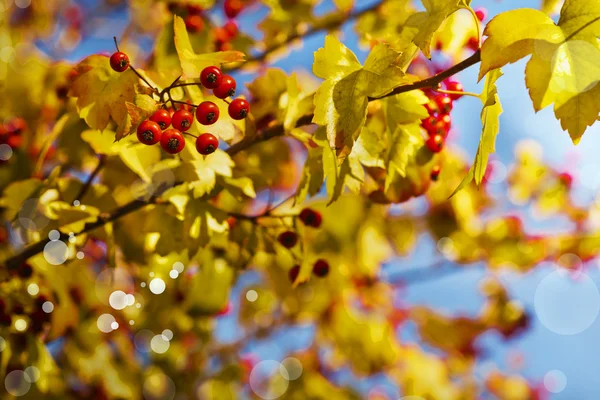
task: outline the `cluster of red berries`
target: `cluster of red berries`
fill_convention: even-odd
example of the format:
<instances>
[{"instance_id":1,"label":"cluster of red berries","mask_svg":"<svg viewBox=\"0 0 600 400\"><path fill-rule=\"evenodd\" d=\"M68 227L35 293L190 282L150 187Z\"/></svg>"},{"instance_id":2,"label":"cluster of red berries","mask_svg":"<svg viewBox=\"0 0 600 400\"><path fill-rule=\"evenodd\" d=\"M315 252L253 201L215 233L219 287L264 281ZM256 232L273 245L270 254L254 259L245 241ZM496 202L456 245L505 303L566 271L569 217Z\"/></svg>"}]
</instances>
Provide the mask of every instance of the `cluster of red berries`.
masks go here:
<instances>
[{"instance_id":1,"label":"cluster of red berries","mask_svg":"<svg viewBox=\"0 0 600 400\"><path fill-rule=\"evenodd\" d=\"M430 115L421 121L421 124L427 133L428 137L425 143L426 147L433 153L438 153L442 151L447 137L451 127L451 118L450 113L453 107L453 101L462 97L463 87L461 83L456 81L445 81L443 87L446 91L457 92L452 94L441 93L434 91L427 91L426 94L430 101L424 105ZM431 173L431 179L435 181L438 177L440 172L440 166L435 166Z\"/></svg>"},{"instance_id":2,"label":"cluster of red berries","mask_svg":"<svg viewBox=\"0 0 600 400\"><path fill-rule=\"evenodd\" d=\"M42 332L46 323L50 322L51 318L50 314L45 312L42 308L43 304L49 300L44 295L40 295L35 299L32 311L26 314L25 307L21 304L16 304L9 310L7 310L6 302L2 299L0 299L0 326L10 326L12 323L12 315L28 315L30 321L30 328L34 333L38 333Z\"/></svg>"},{"instance_id":3,"label":"cluster of red berries","mask_svg":"<svg viewBox=\"0 0 600 400\"><path fill-rule=\"evenodd\" d=\"M11 148L15 148L20 147L23 141L22 133L26 131L28 127L27 123L24 119L19 117L11 118L7 123L0 124L0 144L8 144Z\"/></svg>"},{"instance_id":4,"label":"cluster of red berries","mask_svg":"<svg viewBox=\"0 0 600 400\"><path fill-rule=\"evenodd\" d=\"M318 259L313 265L312 273L318 277L322 278L327 276L330 268L329 264L326 260L322 259ZM300 265L296 265L291 269L289 270L288 275L289 279L293 284L295 282L299 274L300 270Z\"/></svg>"},{"instance_id":5,"label":"cluster of red berries","mask_svg":"<svg viewBox=\"0 0 600 400\"><path fill-rule=\"evenodd\" d=\"M142 122L137 129L137 137L140 142L147 145L153 145L159 142L163 150L171 154L176 154L182 151L185 146L184 132L190 129L194 120L193 108L196 108L195 113L196 120L205 127L218 122L220 112L218 106L210 101L205 101L196 106L189 102L179 110L158 109L148 120ZM200 85L212 90L214 96L222 100L235 95L237 85L234 78L225 74L216 66L209 66L202 70L200 76ZM219 142L216 136L210 133L204 133L196 138L196 150L203 155L210 155L218 148ZM250 105L245 99L237 98L229 102L228 113L233 120L240 120L246 118L250 111ZM110 64L112 69L118 72L124 72L129 66L129 60L126 54L116 51L110 58ZM172 124L173 129L166 129Z\"/></svg>"},{"instance_id":6,"label":"cluster of red berries","mask_svg":"<svg viewBox=\"0 0 600 400\"><path fill-rule=\"evenodd\" d=\"M298 217L305 226L313 228L319 228L322 223L322 216L319 212L309 208L305 208L300 213ZM298 243L298 233L289 230L281 233L277 239L280 244L286 248L291 249ZM318 259L313 266L313 273L319 277L326 277L329 271L329 265L326 260ZM300 270L300 265L295 265L288 273L289 278L292 283L295 282Z\"/></svg>"}]
</instances>

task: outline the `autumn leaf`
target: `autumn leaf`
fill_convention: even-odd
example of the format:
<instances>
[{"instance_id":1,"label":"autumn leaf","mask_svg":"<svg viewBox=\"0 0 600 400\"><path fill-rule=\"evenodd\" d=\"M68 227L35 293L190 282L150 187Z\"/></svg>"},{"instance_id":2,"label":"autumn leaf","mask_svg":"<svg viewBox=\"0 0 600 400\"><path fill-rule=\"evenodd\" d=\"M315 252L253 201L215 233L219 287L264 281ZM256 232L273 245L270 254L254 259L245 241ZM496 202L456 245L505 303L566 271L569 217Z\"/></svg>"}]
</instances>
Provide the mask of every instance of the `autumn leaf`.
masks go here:
<instances>
[{"instance_id":1,"label":"autumn leaf","mask_svg":"<svg viewBox=\"0 0 600 400\"><path fill-rule=\"evenodd\" d=\"M134 103L126 102L125 105L127 112L123 120L119 126L116 132L115 140L118 141L127 136L135 132L137 128L142 122L150 117L158 108L158 103L150 96L139 94L134 96Z\"/></svg>"},{"instance_id":2,"label":"autumn leaf","mask_svg":"<svg viewBox=\"0 0 600 400\"><path fill-rule=\"evenodd\" d=\"M426 10L422 12L415 13L408 18L404 26L403 35L406 39L410 40L419 47L427 58L431 58L431 41L434 34L442 25L446 18L461 8L469 6L471 0L422 0Z\"/></svg>"},{"instance_id":3,"label":"autumn leaf","mask_svg":"<svg viewBox=\"0 0 600 400\"><path fill-rule=\"evenodd\" d=\"M325 46L316 52L313 67L314 74L325 80L318 90L314 98L315 111L313 122L326 127L327 135L330 146L336 150L337 157L342 160L349 154L365 122L369 97L377 97L385 95L404 82L404 73L397 63L400 53L383 44L378 45L372 50L362 68L355 55L334 36L328 35L325 41Z\"/></svg>"},{"instance_id":4,"label":"autumn leaf","mask_svg":"<svg viewBox=\"0 0 600 400\"><path fill-rule=\"evenodd\" d=\"M205 67L212 66L220 66L226 63L231 63L244 61L244 54L238 51L226 51L202 54L196 54L193 49L185 24L184 20L180 17L176 15L174 18L175 46L179 58L182 71L182 75L181 79L195 79L199 78L200 73Z\"/></svg>"},{"instance_id":5,"label":"autumn leaf","mask_svg":"<svg viewBox=\"0 0 600 400\"><path fill-rule=\"evenodd\" d=\"M78 74L71 87L70 96L78 98L76 102L78 113L92 129L104 130L112 118L115 123L121 123L127 114L125 103L134 101L135 87L139 78L129 69L121 73L112 70L107 57L99 55L92 55L80 62L76 68Z\"/></svg>"},{"instance_id":6,"label":"autumn leaf","mask_svg":"<svg viewBox=\"0 0 600 400\"><path fill-rule=\"evenodd\" d=\"M452 194L451 197L462 189L474 179L477 185L481 184L486 171L489 155L495 152L495 147L496 137L499 132L499 119L502 109L497 93L496 81L503 75L499 68L489 72L486 79L484 90L480 97L484 105L481 114L481 118L483 125L483 129L475 160L467 175Z\"/></svg>"},{"instance_id":7,"label":"autumn leaf","mask_svg":"<svg viewBox=\"0 0 600 400\"><path fill-rule=\"evenodd\" d=\"M596 38L600 35L600 3L581 0L566 0L563 6L557 25L543 12L531 9L517 9L500 14L489 23L484 32L488 38L482 46L481 54L482 62L479 75L480 79L489 71L533 54L526 68L526 82L535 110L538 111L554 103L555 116L560 119L563 129L568 131L574 143L578 142L587 128L596 121L600 112L600 104L597 100L597 85L600 80L600 47Z\"/></svg>"},{"instance_id":8,"label":"autumn leaf","mask_svg":"<svg viewBox=\"0 0 600 400\"><path fill-rule=\"evenodd\" d=\"M418 150L422 145L422 140L419 125L413 124L411 125L399 125L391 135L386 167L388 174L385 183L385 190L387 191L395 175L398 174L404 178L406 175L406 170L411 160L415 158Z\"/></svg>"}]
</instances>

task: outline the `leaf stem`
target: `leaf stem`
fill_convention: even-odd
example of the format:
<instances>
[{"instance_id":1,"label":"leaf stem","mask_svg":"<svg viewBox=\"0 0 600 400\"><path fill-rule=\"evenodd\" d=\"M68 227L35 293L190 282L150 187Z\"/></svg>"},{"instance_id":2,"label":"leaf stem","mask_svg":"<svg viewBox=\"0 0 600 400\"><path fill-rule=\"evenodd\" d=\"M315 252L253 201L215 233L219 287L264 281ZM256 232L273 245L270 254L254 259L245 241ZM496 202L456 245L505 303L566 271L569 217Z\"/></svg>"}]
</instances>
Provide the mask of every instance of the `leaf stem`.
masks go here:
<instances>
[{"instance_id":1,"label":"leaf stem","mask_svg":"<svg viewBox=\"0 0 600 400\"><path fill-rule=\"evenodd\" d=\"M452 95L469 96L477 98L480 98L480 95L476 93L471 92L457 91L452 91L441 89L435 89L434 87L434 91L444 94Z\"/></svg>"}]
</instances>

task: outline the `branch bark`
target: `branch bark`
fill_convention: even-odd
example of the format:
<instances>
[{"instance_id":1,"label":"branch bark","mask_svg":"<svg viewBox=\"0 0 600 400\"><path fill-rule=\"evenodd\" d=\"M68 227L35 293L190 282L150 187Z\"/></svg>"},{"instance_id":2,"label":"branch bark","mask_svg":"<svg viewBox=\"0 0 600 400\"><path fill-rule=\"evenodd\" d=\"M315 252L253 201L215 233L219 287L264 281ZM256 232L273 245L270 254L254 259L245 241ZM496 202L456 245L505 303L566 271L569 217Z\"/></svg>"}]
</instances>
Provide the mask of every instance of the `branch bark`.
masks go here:
<instances>
[{"instance_id":1,"label":"branch bark","mask_svg":"<svg viewBox=\"0 0 600 400\"><path fill-rule=\"evenodd\" d=\"M379 98L370 98L369 101L373 101L414 90L431 87L435 87L445 79L458 73L481 61L479 50L468 58L445 71L426 79L398 87L388 94ZM152 204L156 204L157 196L151 198L147 201L135 200L124 205L118 208L111 213L100 217L95 222L86 224L81 233L86 233L103 226L133 212ZM229 147L226 151L231 157L257 144L268 140L272 138L284 135L285 130L282 124L270 127L254 136L243 140ZM5 261L7 266L18 266L29 258L43 251L45 246L50 240L45 239L27 247L21 252L11 257ZM306 126L312 123L313 114L308 114L301 117L296 123L296 127ZM61 240L67 240L69 235L61 234Z\"/></svg>"}]
</instances>

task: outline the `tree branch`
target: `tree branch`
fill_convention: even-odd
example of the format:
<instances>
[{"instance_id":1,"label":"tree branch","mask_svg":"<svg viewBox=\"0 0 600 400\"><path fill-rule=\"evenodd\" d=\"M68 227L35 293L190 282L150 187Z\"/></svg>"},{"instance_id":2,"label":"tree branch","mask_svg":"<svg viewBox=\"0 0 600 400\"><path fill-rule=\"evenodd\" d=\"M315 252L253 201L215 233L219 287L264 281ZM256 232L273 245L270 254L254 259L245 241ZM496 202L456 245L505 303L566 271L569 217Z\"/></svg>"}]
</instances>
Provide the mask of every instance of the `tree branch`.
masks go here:
<instances>
[{"instance_id":1,"label":"tree branch","mask_svg":"<svg viewBox=\"0 0 600 400\"><path fill-rule=\"evenodd\" d=\"M445 79L481 61L479 50L468 58L447 70L440 73L432 77L407 85L399 86L388 94L379 98L369 98L369 102L384 98L418 89L430 87L435 87ZM118 208L108 215L100 216L97 221L85 225L84 229L79 233L86 233L118 219L128 214L136 211L148 205L156 203L158 195L147 201L135 200L124 205ZM254 136L245 139L229 147L226 151L230 156L232 156L257 144L268 140L275 137L284 135L285 130L282 124L270 127ZM26 248L20 253L13 256L5 261L7 266L18 266L29 258L43 251L45 246L50 240L45 239ZM306 126L312 123L313 114L309 114L301 117L296 123L296 127ZM68 235L61 233L61 240L68 240Z\"/></svg>"},{"instance_id":2,"label":"tree branch","mask_svg":"<svg viewBox=\"0 0 600 400\"><path fill-rule=\"evenodd\" d=\"M316 24L306 31L302 33L297 31L280 42L270 46L261 53L248 59L244 63L228 69L230 71L235 71L244 68L247 64L251 63L264 61L269 55L283 47L288 45L295 40L308 38L320 32L325 30L329 31L338 28L347 22L359 18L368 13L376 10L384 1L380 1L364 9L355 11L349 14L341 12L337 15L328 20L323 21L321 24Z\"/></svg>"},{"instance_id":3,"label":"tree branch","mask_svg":"<svg viewBox=\"0 0 600 400\"><path fill-rule=\"evenodd\" d=\"M106 159L106 155L100 155L98 163L96 167L89 176L85 183L80 190L75 198L77 201L83 198L89 189L92 183L95 178L99 173L104 166Z\"/></svg>"}]
</instances>

